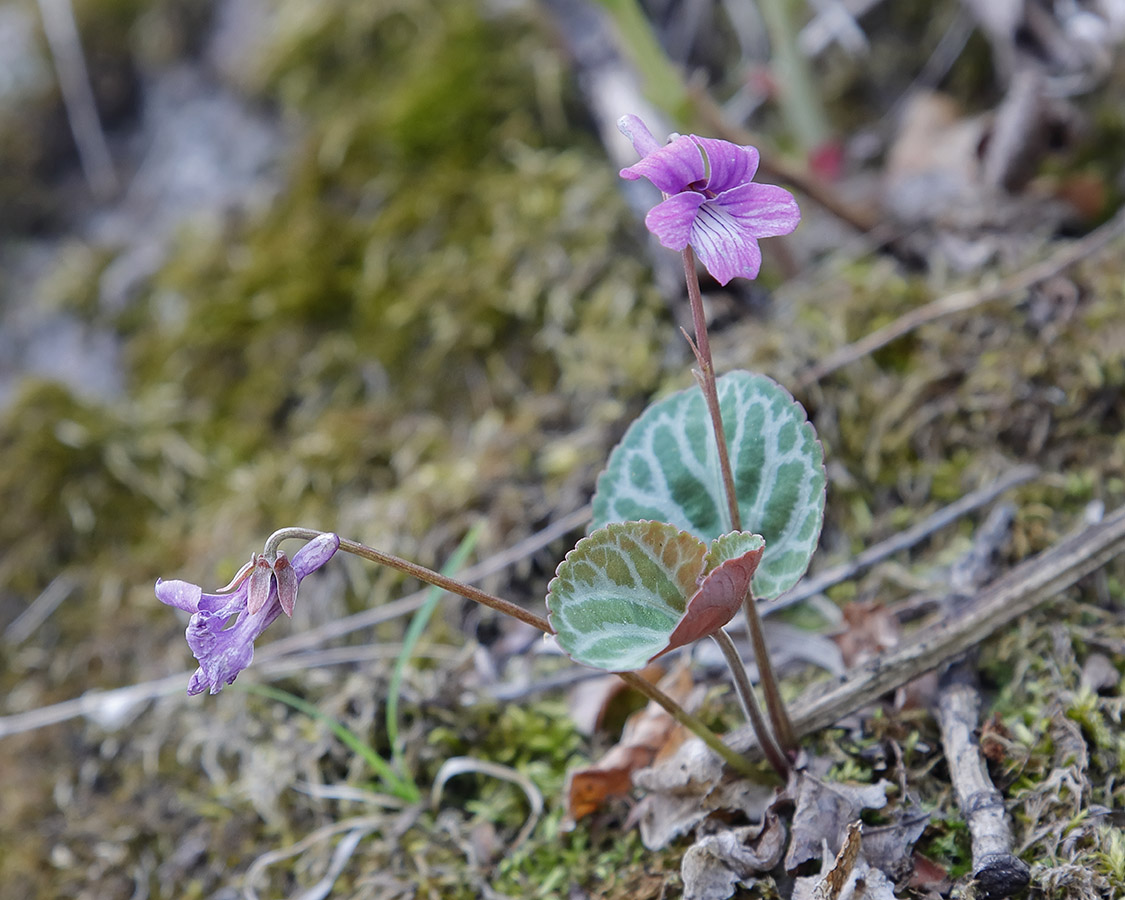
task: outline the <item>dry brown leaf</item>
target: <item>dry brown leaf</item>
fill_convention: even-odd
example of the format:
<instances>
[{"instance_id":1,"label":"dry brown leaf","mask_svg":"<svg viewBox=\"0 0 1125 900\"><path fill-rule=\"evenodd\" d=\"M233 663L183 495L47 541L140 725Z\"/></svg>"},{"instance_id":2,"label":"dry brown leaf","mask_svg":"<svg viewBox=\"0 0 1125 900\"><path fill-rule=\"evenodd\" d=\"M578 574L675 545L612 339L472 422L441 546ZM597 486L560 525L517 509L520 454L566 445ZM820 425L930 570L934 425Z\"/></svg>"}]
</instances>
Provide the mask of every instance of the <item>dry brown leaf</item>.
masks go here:
<instances>
[{"instance_id":1,"label":"dry brown leaf","mask_svg":"<svg viewBox=\"0 0 1125 900\"><path fill-rule=\"evenodd\" d=\"M884 780L874 785L851 785L826 783L804 772L795 774L796 809L794 813L790 846L785 861L785 868L791 872L808 860L820 857L825 843L829 853L836 853L843 844L849 824L857 820L862 809L882 809L886 804L886 792L891 783Z\"/></svg>"},{"instance_id":2,"label":"dry brown leaf","mask_svg":"<svg viewBox=\"0 0 1125 900\"><path fill-rule=\"evenodd\" d=\"M913 873L908 886L915 890L943 894L948 891L951 881L947 869L928 857L916 852L913 856Z\"/></svg>"},{"instance_id":3,"label":"dry brown leaf","mask_svg":"<svg viewBox=\"0 0 1125 900\"><path fill-rule=\"evenodd\" d=\"M929 814L917 809L902 813L894 823L878 826L865 826L862 847L864 859L872 866L882 872L897 884L908 880L913 870L913 846L927 826L929 819Z\"/></svg>"},{"instance_id":4,"label":"dry brown leaf","mask_svg":"<svg viewBox=\"0 0 1125 900\"><path fill-rule=\"evenodd\" d=\"M859 856L862 839L862 822L856 821L848 825L843 844L828 872L824 874L819 884L814 887L812 893L815 900L839 900L846 884L851 877Z\"/></svg>"},{"instance_id":5,"label":"dry brown leaf","mask_svg":"<svg viewBox=\"0 0 1125 900\"><path fill-rule=\"evenodd\" d=\"M833 637L842 655L846 669L853 669L897 645L901 632L897 619L887 607L875 601L848 603L842 611L846 629Z\"/></svg>"},{"instance_id":6,"label":"dry brown leaf","mask_svg":"<svg viewBox=\"0 0 1125 900\"><path fill-rule=\"evenodd\" d=\"M724 773L722 761L699 740L687 740L674 753L660 759L653 766L634 773L633 782L646 793L630 817L631 822L638 822L643 843L650 850L660 849L712 813L718 811L736 811L751 821L760 820L776 793L774 788Z\"/></svg>"},{"instance_id":7,"label":"dry brown leaf","mask_svg":"<svg viewBox=\"0 0 1125 900\"><path fill-rule=\"evenodd\" d=\"M767 811L761 824L722 830L701 838L685 853L681 869L685 900L725 900L733 894L736 884L772 870L780 861L785 850L786 828L775 811Z\"/></svg>"},{"instance_id":8,"label":"dry brown leaf","mask_svg":"<svg viewBox=\"0 0 1125 900\"><path fill-rule=\"evenodd\" d=\"M825 846L821 876L799 877L795 881L791 900L894 900L894 885L882 871L870 865L861 850L866 846L866 835L861 835L864 829L860 822L856 821L848 825L843 845L833 861Z\"/></svg>"},{"instance_id":9,"label":"dry brown leaf","mask_svg":"<svg viewBox=\"0 0 1125 900\"><path fill-rule=\"evenodd\" d=\"M608 674L604 676L582 681L569 691L567 701L568 711L579 733L588 736L605 727L607 717L619 721L624 712L612 713L614 706L630 688L616 675ZM651 664L636 674L656 684L666 671L660 664Z\"/></svg>"},{"instance_id":10,"label":"dry brown leaf","mask_svg":"<svg viewBox=\"0 0 1125 900\"><path fill-rule=\"evenodd\" d=\"M632 775L636 770L649 766L663 755L673 752L687 737L686 731L658 704L650 702L646 708L628 719L619 742L593 765L570 771L564 791L567 804L567 823L571 824L597 810L609 797L626 795L632 788ZM690 670L685 666L679 666L659 682L660 688L680 704L691 707L688 700L693 688Z\"/></svg>"}]
</instances>

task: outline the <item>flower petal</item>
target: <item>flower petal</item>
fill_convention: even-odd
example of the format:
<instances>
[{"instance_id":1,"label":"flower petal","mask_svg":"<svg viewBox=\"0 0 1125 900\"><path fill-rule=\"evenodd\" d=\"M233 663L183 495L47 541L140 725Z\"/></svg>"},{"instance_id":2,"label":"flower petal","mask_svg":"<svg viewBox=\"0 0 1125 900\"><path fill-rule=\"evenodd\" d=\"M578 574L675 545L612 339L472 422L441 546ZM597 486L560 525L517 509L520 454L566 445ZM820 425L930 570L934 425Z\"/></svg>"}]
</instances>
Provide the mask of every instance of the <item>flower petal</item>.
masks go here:
<instances>
[{"instance_id":1,"label":"flower petal","mask_svg":"<svg viewBox=\"0 0 1125 900\"><path fill-rule=\"evenodd\" d=\"M330 533L325 533L310 541L298 550L291 561L293 567L296 571L298 579L302 579L328 562L339 548L340 540L338 535Z\"/></svg>"},{"instance_id":2,"label":"flower petal","mask_svg":"<svg viewBox=\"0 0 1125 900\"><path fill-rule=\"evenodd\" d=\"M699 209L706 199L702 194L690 191L675 194L654 207L647 215L645 221L646 226L658 239L663 246L670 249L681 251L691 242L691 233Z\"/></svg>"},{"instance_id":3,"label":"flower petal","mask_svg":"<svg viewBox=\"0 0 1125 900\"><path fill-rule=\"evenodd\" d=\"M203 594L199 587L182 581L157 581L156 594L161 601L193 613L186 631L187 642L200 665L189 684L188 694L197 694L207 690L215 694L234 681L238 674L252 662L254 651L254 643L266 628L282 614L283 601L273 583L281 586L287 603L295 599L296 587L300 580L329 561L340 545L339 536L324 533L299 549L290 563L280 552L273 567L255 565L254 573L263 572L254 586L259 593L264 584L266 596L263 605L255 613L248 609L253 578L244 580L231 594Z\"/></svg>"},{"instance_id":4,"label":"flower petal","mask_svg":"<svg viewBox=\"0 0 1125 900\"><path fill-rule=\"evenodd\" d=\"M704 151L709 167L709 176L704 189L717 193L748 183L753 179L759 164L759 151L751 146L742 146L725 141L698 137L691 134L691 138Z\"/></svg>"},{"instance_id":5,"label":"flower petal","mask_svg":"<svg viewBox=\"0 0 1125 900\"><path fill-rule=\"evenodd\" d=\"M208 689L214 695L234 681L239 673L251 664L254 652L254 643L261 634L281 613L280 604L275 601L259 614L253 615L247 613L240 616L234 626L226 628L226 618L202 613L192 616L186 633L187 643L201 665L189 685L189 695Z\"/></svg>"},{"instance_id":6,"label":"flower petal","mask_svg":"<svg viewBox=\"0 0 1125 900\"><path fill-rule=\"evenodd\" d=\"M760 268L761 256L757 242L723 206L714 201L708 201L701 206L691 231L690 242L699 258L713 277L724 286L735 277L755 278Z\"/></svg>"},{"instance_id":7,"label":"flower petal","mask_svg":"<svg viewBox=\"0 0 1125 900\"><path fill-rule=\"evenodd\" d=\"M199 586L184 581L176 580L164 581L158 578L155 588L156 595L159 601L168 605L193 613L198 612L200 600L202 596L202 590Z\"/></svg>"},{"instance_id":8,"label":"flower petal","mask_svg":"<svg viewBox=\"0 0 1125 900\"><path fill-rule=\"evenodd\" d=\"M630 114L621 117L617 123L618 130L629 139L638 155L643 158L659 149L661 145L656 139L642 120L635 115Z\"/></svg>"},{"instance_id":9,"label":"flower petal","mask_svg":"<svg viewBox=\"0 0 1125 900\"><path fill-rule=\"evenodd\" d=\"M642 177L648 178L658 189L667 194L675 194L696 184L703 184L705 179L705 164L699 147L690 136L679 136L670 143L653 151L634 165L620 171L620 176L632 181Z\"/></svg>"},{"instance_id":10,"label":"flower petal","mask_svg":"<svg viewBox=\"0 0 1125 900\"><path fill-rule=\"evenodd\" d=\"M790 192L778 186L758 184L745 184L720 194L713 202L719 205L738 222L739 226L749 235L755 238L771 237L791 233L798 225L801 217L797 201Z\"/></svg>"}]
</instances>

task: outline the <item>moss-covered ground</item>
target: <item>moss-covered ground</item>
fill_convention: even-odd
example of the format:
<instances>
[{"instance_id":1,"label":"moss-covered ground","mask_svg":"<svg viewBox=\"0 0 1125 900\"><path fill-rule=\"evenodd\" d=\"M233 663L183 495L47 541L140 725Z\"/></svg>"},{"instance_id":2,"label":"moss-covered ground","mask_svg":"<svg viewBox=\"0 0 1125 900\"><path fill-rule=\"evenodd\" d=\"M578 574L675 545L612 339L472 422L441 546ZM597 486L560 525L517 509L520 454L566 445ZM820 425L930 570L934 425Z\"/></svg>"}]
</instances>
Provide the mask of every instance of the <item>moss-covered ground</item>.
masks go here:
<instances>
[{"instance_id":1,"label":"moss-covered ground","mask_svg":"<svg viewBox=\"0 0 1125 900\"><path fill-rule=\"evenodd\" d=\"M470 0L368 2L283 3L242 85L251 100L296 125L278 194L265 210L182 230L167 260L126 310L101 310L93 286L107 261L102 251L72 247L43 299L117 335L125 358L125 396L97 403L53 382L27 379L0 420L0 624L8 624L59 577L69 586L65 602L29 637L0 651L0 713L17 713L81 694L163 676L190 664L181 621L151 594L158 575L218 585L281 525L322 527L438 568L473 524L485 522L475 554L485 558L585 503L611 444L654 391L690 383L676 317L655 287L638 224L626 207L547 22L534 10L487 13ZM547 811L526 844L508 851L529 810L517 787L481 775L461 775L446 786L440 810L373 804L319 790L342 785L376 792L374 774L319 720L235 687L216 697L167 697L137 711L124 727L76 719L0 743L0 897L232 897L262 854L296 850L253 875L259 896L294 896L324 876L336 838L298 844L322 828L362 818L367 829L330 895L344 897L675 897L681 847L648 854L617 806L564 832L561 788L567 768L594 757L606 744L578 734L556 693L501 706L460 685L481 681L472 650L496 640L504 627L448 601L402 689L406 760L424 793L447 757L468 756L514 767L543 792ZM1125 501L1125 240L1045 286L927 326L798 392L824 442L831 480L821 563L845 558L1027 460L1043 474L1011 495L1018 508L1005 564L1041 550L1079 525L1093 500L1112 510ZM993 773L1012 806L1018 850L1036 867L1036 897L1105 897L1125 895L1125 841L1098 809L1124 809L1125 566L1119 561L984 645L979 660L989 712ZM839 252L826 255L783 287L767 250L768 305L717 292L717 366L754 368L794 386L810 361L964 282L880 256ZM908 784L935 815L919 849L958 877L968 869L968 837L949 792L935 726L923 712L884 712L859 742L829 734L813 742L844 778L875 778L874 747L901 746ZM382 753L391 652L372 661L287 675L278 686L311 702ZM975 523L966 520L834 595L894 601L967 546ZM344 561L319 605L274 628L298 630L396 598L414 585ZM491 589L533 606L568 543L562 540L488 582ZM79 9L85 29L140 21L137 5L88 1ZM397 620L348 639L355 645L395 645L406 623ZM713 691L706 715L731 723L732 698ZM1107 659L1113 677L1083 681L1095 655ZM1076 165L1098 166L1096 131ZM1024 263L1048 251L1029 242Z\"/></svg>"}]
</instances>

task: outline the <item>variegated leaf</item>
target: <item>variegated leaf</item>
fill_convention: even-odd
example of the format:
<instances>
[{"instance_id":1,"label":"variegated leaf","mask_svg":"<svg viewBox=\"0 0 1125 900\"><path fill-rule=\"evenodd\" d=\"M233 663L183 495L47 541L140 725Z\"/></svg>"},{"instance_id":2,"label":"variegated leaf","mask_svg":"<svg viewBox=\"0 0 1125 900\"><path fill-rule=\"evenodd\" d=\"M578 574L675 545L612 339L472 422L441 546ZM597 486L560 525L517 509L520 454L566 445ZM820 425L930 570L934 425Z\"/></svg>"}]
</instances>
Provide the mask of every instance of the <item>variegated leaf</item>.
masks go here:
<instances>
[{"instance_id":1,"label":"variegated leaf","mask_svg":"<svg viewBox=\"0 0 1125 900\"><path fill-rule=\"evenodd\" d=\"M583 538L567 556L550 585L547 601L551 625L563 650L578 662L610 671L638 670L659 654L710 633L728 622L744 599L754 567L761 556L763 542L760 536L747 534L725 535L710 552L701 540L666 523L645 521L612 524Z\"/></svg>"},{"instance_id":2,"label":"variegated leaf","mask_svg":"<svg viewBox=\"0 0 1125 900\"><path fill-rule=\"evenodd\" d=\"M767 545L752 584L756 598L773 598L799 581L816 547L823 518L826 480L822 449L803 409L782 386L764 376L736 370L717 379L720 405L735 482L742 528L763 535ZM655 402L635 421L613 453L598 482L594 500L592 529L614 522L646 519L665 521L708 541L731 530L711 423L701 391L694 387Z\"/></svg>"}]
</instances>

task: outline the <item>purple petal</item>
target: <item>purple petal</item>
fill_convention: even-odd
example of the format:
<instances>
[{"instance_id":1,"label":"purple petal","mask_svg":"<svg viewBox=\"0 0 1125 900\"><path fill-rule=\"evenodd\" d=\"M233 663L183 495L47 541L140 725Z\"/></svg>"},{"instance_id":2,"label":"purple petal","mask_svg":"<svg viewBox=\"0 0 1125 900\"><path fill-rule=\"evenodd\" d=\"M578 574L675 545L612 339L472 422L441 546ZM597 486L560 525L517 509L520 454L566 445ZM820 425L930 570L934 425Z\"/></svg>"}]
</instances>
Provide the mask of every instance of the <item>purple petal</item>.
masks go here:
<instances>
[{"instance_id":1,"label":"purple petal","mask_svg":"<svg viewBox=\"0 0 1125 900\"><path fill-rule=\"evenodd\" d=\"M192 613L198 612L200 600L202 596L202 590L199 586L184 581L176 580L164 581L158 578L155 588L155 592L158 600L163 603Z\"/></svg>"},{"instance_id":2,"label":"purple petal","mask_svg":"<svg viewBox=\"0 0 1125 900\"><path fill-rule=\"evenodd\" d=\"M302 579L328 562L339 548L340 540L337 534L325 533L307 543L297 551L292 560L292 565L296 572L298 579Z\"/></svg>"},{"instance_id":3,"label":"purple petal","mask_svg":"<svg viewBox=\"0 0 1125 900\"><path fill-rule=\"evenodd\" d=\"M699 147L690 136L680 136L668 144L657 149L632 166L621 170L620 176L629 180L635 180L641 177L647 178L665 194L675 194L697 184L703 185L705 178L705 164Z\"/></svg>"},{"instance_id":4,"label":"purple petal","mask_svg":"<svg viewBox=\"0 0 1125 900\"><path fill-rule=\"evenodd\" d=\"M691 139L696 142L703 151L709 165L709 176L705 189L715 193L719 193L749 182L753 179L759 164L759 152L753 146L742 146L716 139L702 138L692 135Z\"/></svg>"},{"instance_id":5,"label":"purple petal","mask_svg":"<svg viewBox=\"0 0 1125 900\"><path fill-rule=\"evenodd\" d=\"M645 221L646 226L666 248L681 251L691 242L692 229L699 209L706 199L702 194L690 191L675 194L654 207L647 215Z\"/></svg>"},{"instance_id":6,"label":"purple petal","mask_svg":"<svg viewBox=\"0 0 1125 900\"><path fill-rule=\"evenodd\" d=\"M800 211L796 200L790 192L778 186L757 184L745 184L718 195L713 202L719 205L738 222L740 228L747 234L755 238L777 236L791 233L800 222Z\"/></svg>"},{"instance_id":7,"label":"purple petal","mask_svg":"<svg viewBox=\"0 0 1125 900\"><path fill-rule=\"evenodd\" d=\"M273 602L258 615L242 614L233 627L227 628L225 617L199 613L191 618L186 633L187 643L201 665L189 684L189 695L208 689L213 694L220 692L224 686L233 682L239 673L252 663L255 639L281 614L280 604Z\"/></svg>"},{"instance_id":8,"label":"purple petal","mask_svg":"<svg viewBox=\"0 0 1125 900\"><path fill-rule=\"evenodd\" d=\"M643 158L660 148L661 144L657 141L640 117L630 114L621 117L617 123L618 130L631 141L636 152Z\"/></svg>"},{"instance_id":9,"label":"purple petal","mask_svg":"<svg viewBox=\"0 0 1125 900\"><path fill-rule=\"evenodd\" d=\"M232 594L203 594L198 586L179 581L157 582L156 593L161 601L193 613L186 631L187 642L200 665L189 684L188 694L198 694L208 689L213 695L234 681L238 674L252 662L254 651L254 643L266 628L282 614L282 602L275 584L284 585L285 603L295 599L296 587L300 580L326 563L339 548L339 537L334 534L324 534L309 542L296 553L291 563L280 552L274 567L255 565L254 575L261 571L266 575L253 585L258 592L264 583L266 595L263 605L255 612L248 610L253 577L244 580Z\"/></svg>"},{"instance_id":10,"label":"purple petal","mask_svg":"<svg viewBox=\"0 0 1125 900\"><path fill-rule=\"evenodd\" d=\"M755 278L760 268L761 256L757 242L723 206L714 201L708 201L701 206L692 228L690 242L700 260L715 279L724 286L735 277Z\"/></svg>"}]
</instances>

